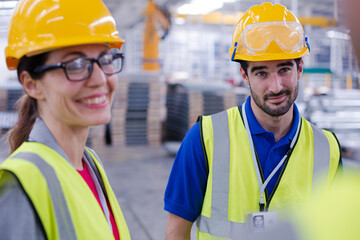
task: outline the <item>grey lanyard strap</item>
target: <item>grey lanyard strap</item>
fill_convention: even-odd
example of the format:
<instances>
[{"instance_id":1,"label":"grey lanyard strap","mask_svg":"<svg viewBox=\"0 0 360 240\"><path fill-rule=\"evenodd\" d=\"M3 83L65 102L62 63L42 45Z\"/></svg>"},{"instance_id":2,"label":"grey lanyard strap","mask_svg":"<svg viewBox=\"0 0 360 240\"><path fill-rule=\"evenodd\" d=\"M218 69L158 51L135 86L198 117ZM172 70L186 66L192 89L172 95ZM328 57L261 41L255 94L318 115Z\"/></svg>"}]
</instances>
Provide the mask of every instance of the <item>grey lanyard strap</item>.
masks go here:
<instances>
[{"instance_id":1,"label":"grey lanyard strap","mask_svg":"<svg viewBox=\"0 0 360 240\"><path fill-rule=\"evenodd\" d=\"M260 198L259 202L260 206L264 206L264 197L263 197L265 189L268 184L273 177L283 164L288 156L288 154L294 146L296 141L298 137L300 126L301 121L299 120L297 128L295 135L290 144L290 148L289 150L274 169L265 181L263 185L262 180L260 173L260 171L256 158L255 149L250 130L249 125L247 119L245 108L245 102L242 106L242 114L244 121L245 126L248 137L251 150L252 157L257 177L260 193Z\"/></svg>"},{"instance_id":2,"label":"grey lanyard strap","mask_svg":"<svg viewBox=\"0 0 360 240\"><path fill-rule=\"evenodd\" d=\"M92 157L87 153L87 149L85 149L85 152L84 157L85 161L84 161L87 166L88 169L95 186L96 190L98 193L102 208L109 226L110 230L113 231L112 226L110 219L110 214L106 198L99 181L101 180L96 176L96 175L93 169L90 164L90 161L95 161L92 159L87 159Z\"/></svg>"}]
</instances>

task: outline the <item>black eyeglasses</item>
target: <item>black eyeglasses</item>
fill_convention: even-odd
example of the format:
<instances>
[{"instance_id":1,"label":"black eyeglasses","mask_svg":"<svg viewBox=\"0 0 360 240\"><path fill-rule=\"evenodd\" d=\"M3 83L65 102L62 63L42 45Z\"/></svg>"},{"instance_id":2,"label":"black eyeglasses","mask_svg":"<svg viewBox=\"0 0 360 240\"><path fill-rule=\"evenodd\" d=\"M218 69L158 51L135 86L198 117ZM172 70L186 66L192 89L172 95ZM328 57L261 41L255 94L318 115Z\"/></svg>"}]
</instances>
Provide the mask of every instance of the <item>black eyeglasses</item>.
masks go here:
<instances>
[{"instance_id":1,"label":"black eyeglasses","mask_svg":"<svg viewBox=\"0 0 360 240\"><path fill-rule=\"evenodd\" d=\"M64 62L62 62L52 65L46 65L38 67L33 70L34 73L38 74L55 69L62 68L64 71L66 76L69 81L80 81L88 79L91 75L93 70L93 63L97 63L98 65L106 75L111 75L116 74L122 71L123 65L124 54L116 52L110 52L99 56L98 58L91 58L83 57Z\"/></svg>"}]
</instances>

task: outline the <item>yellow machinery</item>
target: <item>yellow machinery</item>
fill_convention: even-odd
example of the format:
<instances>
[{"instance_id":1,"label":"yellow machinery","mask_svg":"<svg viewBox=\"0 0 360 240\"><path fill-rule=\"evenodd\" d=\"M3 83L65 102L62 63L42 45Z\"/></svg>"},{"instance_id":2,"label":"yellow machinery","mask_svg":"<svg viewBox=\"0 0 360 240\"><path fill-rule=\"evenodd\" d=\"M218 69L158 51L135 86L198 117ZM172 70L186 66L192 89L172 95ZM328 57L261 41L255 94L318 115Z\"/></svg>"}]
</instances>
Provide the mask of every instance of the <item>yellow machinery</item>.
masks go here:
<instances>
[{"instance_id":1,"label":"yellow machinery","mask_svg":"<svg viewBox=\"0 0 360 240\"><path fill-rule=\"evenodd\" d=\"M169 12L165 9L163 9L156 5L153 1L149 0L147 9L145 10L146 18L145 28L144 32L143 41L143 70L148 71L157 71L160 69L159 58L159 43L160 39L164 39L168 33L171 23L170 16ZM161 37L158 35L157 26L159 23L164 33Z\"/></svg>"}]
</instances>

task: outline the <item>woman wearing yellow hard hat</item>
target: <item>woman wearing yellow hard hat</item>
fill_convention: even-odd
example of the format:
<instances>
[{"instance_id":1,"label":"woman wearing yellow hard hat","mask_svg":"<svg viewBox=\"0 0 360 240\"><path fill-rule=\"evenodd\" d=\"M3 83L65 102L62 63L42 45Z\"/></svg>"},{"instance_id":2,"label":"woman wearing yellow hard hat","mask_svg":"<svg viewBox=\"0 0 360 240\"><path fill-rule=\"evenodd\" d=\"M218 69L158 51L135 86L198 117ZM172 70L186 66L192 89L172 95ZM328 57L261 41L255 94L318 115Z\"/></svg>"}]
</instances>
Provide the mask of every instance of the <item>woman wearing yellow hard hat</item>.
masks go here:
<instances>
[{"instance_id":1,"label":"woman wearing yellow hard hat","mask_svg":"<svg viewBox=\"0 0 360 240\"><path fill-rule=\"evenodd\" d=\"M85 146L90 127L108 123L111 118L111 107L117 82L116 74L122 70L123 62L123 54L119 52L124 40L120 38L113 17L101 0L20 0L11 18L8 39L8 45L5 50L7 67L11 70L17 70L19 80L23 87L25 93L21 100L18 121L8 135L11 154L0 166L0 230L2 239L130 239L129 232L124 218L101 162L93 150Z\"/></svg>"}]
</instances>

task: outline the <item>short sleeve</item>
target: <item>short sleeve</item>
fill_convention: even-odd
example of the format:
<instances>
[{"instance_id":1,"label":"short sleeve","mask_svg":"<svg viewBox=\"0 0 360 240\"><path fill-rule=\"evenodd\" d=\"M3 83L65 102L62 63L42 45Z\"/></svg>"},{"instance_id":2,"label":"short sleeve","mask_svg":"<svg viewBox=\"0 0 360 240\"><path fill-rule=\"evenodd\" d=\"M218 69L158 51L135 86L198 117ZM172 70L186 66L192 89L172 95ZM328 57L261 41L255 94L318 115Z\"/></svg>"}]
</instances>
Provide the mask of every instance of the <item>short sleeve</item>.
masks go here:
<instances>
[{"instance_id":1,"label":"short sleeve","mask_svg":"<svg viewBox=\"0 0 360 240\"><path fill-rule=\"evenodd\" d=\"M207 182L208 172L206 164L201 140L199 123L196 123L187 133L182 142L178 152L175 158L166 189L164 199L165 204L164 209L169 212L185 219L189 221L194 222L201 212Z\"/></svg>"}]
</instances>

